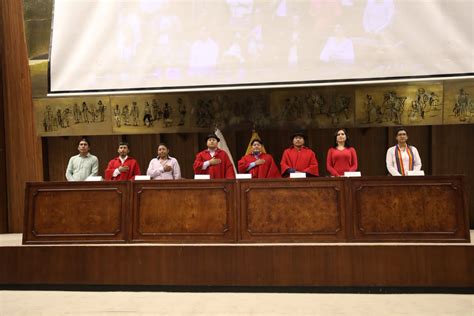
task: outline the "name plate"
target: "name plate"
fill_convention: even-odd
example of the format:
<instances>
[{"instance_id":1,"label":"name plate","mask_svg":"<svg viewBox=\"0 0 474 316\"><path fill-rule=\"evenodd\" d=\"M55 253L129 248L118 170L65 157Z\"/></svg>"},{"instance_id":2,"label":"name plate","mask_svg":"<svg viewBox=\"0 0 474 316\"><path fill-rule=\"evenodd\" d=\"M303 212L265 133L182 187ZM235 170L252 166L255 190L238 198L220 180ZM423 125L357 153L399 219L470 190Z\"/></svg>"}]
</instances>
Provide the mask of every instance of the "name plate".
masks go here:
<instances>
[{"instance_id":1,"label":"name plate","mask_svg":"<svg viewBox=\"0 0 474 316\"><path fill-rule=\"evenodd\" d=\"M245 174L237 173L236 175L236 179L252 179L252 175L250 174Z\"/></svg>"},{"instance_id":2,"label":"name plate","mask_svg":"<svg viewBox=\"0 0 474 316\"><path fill-rule=\"evenodd\" d=\"M103 180L102 176L91 176L87 177L84 181L101 181Z\"/></svg>"},{"instance_id":3,"label":"name plate","mask_svg":"<svg viewBox=\"0 0 474 316\"><path fill-rule=\"evenodd\" d=\"M290 178L306 178L306 173L290 173Z\"/></svg>"},{"instance_id":4,"label":"name plate","mask_svg":"<svg viewBox=\"0 0 474 316\"><path fill-rule=\"evenodd\" d=\"M356 171L354 172L345 172L344 175L346 177L361 177L361 173L360 171Z\"/></svg>"},{"instance_id":5,"label":"name plate","mask_svg":"<svg viewBox=\"0 0 474 316\"><path fill-rule=\"evenodd\" d=\"M137 180L151 180L151 177L147 175L136 175L134 179Z\"/></svg>"},{"instance_id":6,"label":"name plate","mask_svg":"<svg viewBox=\"0 0 474 316\"><path fill-rule=\"evenodd\" d=\"M210 175L205 175L195 174L194 177L194 179L199 180L210 180Z\"/></svg>"},{"instance_id":7,"label":"name plate","mask_svg":"<svg viewBox=\"0 0 474 316\"><path fill-rule=\"evenodd\" d=\"M408 176L424 176L425 174L423 170L408 170L407 173Z\"/></svg>"}]
</instances>

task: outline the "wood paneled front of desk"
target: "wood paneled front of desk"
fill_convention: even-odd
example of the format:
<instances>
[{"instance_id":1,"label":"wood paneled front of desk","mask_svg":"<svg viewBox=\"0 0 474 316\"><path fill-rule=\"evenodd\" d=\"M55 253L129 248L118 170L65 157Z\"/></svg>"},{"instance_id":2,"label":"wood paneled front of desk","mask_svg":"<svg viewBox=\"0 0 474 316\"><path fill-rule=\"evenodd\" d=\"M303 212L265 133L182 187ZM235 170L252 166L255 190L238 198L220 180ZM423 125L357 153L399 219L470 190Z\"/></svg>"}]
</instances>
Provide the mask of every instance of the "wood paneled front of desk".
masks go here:
<instances>
[{"instance_id":1,"label":"wood paneled front of desk","mask_svg":"<svg viewBox=\"0 0 474 316\"><path fill-rule=\"evenodd\" d=\"M384 177L297 179L216 180L138 181L133 182L31 183L27 184L24 243L144 242L200 243L204 242L221 243L243 242L247 243L284 242L354 242L401 241L470 242L466 198L462 176L444 176L440 177Z\"/></svg>"},{"instance_id":2,"label":"wood paneled front of desk","mask_svg":"<svg viewBox=\"0 0 474 316\"><path fill-rule=\"evenodd\" d=\"M181 180L171 181L142 181L133 183L132 229L131 242L236 242L237 224L235 202L235 192L236 186L235 181L227 180L201 181L197 180Z\"/></svg>"},{"instance_id":3,"label":"wood paneled front of desk","mask_svg":"<svg viewBox=\"0 0 474 316\"><path fill-rule=\"evenodd\" d=\"M130 182L42 182L40 183L27 183L25 207L25 217L23 237L23 243L33 244L48 243L109 243L126 242L129 238L128 218L130 209Z\"/></svg>"}]
</instances>

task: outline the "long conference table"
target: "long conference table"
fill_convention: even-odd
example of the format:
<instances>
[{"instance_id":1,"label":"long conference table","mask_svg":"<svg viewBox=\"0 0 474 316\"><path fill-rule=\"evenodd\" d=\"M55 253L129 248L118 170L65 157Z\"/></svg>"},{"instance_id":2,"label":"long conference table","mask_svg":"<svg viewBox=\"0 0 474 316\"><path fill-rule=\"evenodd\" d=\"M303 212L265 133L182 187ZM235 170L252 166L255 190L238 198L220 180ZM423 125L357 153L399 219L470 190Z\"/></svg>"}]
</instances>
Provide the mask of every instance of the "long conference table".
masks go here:
<instances>
[{"instance_id":1,"label":"long conference table","mask_svg":"<svg viewBox=\"0 0 474 316\"><path fill-rule=\"evenodd\" d=\"M397 242L470 242L467 196L464 186L464 176L325 178L289 179L131 181L75 182L27 182L23 239L23 244L90 243L324 243Z\"/></svg>"}]
</instances>

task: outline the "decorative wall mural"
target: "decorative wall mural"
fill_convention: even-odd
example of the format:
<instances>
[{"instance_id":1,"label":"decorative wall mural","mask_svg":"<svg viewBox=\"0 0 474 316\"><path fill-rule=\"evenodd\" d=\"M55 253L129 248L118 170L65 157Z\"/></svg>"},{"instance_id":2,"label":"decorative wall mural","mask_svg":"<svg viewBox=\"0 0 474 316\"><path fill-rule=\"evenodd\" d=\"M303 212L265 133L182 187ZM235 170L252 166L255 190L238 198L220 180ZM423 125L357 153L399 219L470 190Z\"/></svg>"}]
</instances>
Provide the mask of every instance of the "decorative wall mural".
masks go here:
<instances>
[{"instance_id":1,"label":"decorative wall mural","mask_svg":"<svg viewBox=\"0 0 474 316\"><path fill-rule=\"evenodd\" d=\"M355 92L356 98L356 125L361 126L385 126L408 125L429 125L442 124L442 105L443 87L441 83L414 83L409 85L405 84L401 84L397 86L390 85L364 86L357 87Z\"/></svg>"},{"instance_id":2,"label":"decorative wall mural","mask_svg":"<svg viewBox=\"0 0 474 316\"><path fill-rule=\"evenodd\" d=\"M354 93L352 87L341 86L341 87L297 89L279 90L271 92L271 118L273 122L279 126L286 126L303 127L307 128L314 127L324 128L340 126L351 127L354 123Z\"/></svg>"},{"instance_id":3,"label":"decorative wall mural","mask_svg":"<svg viewBox=\"0 0 474 316\"><path fill-rule=\"evenodd\" d=\"M40 136L86 135L103 135L112 133L109 104L109 97L91 97L69 98L53 98L33 99L37 131Z\"/></svg>"},{"instance_id":4,"label":"decorative wall mural","mask_svg":"<svg viewBox=\"0 0 474 316\"><path fill-rule=\"evenodd\" d=\"M182 96L175 94L161 94L159 95L142 95L120 96L113 96L110 98L111 102L113 127L113 132L120 134L135 134L158 133L193 132L201 131L200 127L193 123L190 111L190 100L188 96Z\"/></svg>"},{"instance_id":5,"label":"decorative wall mural","mask_svg":"<svg viewBox=\"0 0 474 316\"><path fill-rule=\"evenodd\" d=\"M443 123L446 124L463 124L474 123L474 81L446 81L445 86L444 118Z\"/></svg>"},{"instance_id":6,"label":"decorative wall mural","mask_svg":"<svg viewBox=\"0 0 474 316\"><path fill-rule=\"evenodd\" d=\"M34 99L38 134L43 136L176 133L207 132L215 127L246 130L254 128L260 129L271 128L320 128L413 125L459 124L474 123L474 80L392 85L360 86L346 86L276 90L258 90L165 94L63 98L46 98Z\"/></svg>"}]
</instances>

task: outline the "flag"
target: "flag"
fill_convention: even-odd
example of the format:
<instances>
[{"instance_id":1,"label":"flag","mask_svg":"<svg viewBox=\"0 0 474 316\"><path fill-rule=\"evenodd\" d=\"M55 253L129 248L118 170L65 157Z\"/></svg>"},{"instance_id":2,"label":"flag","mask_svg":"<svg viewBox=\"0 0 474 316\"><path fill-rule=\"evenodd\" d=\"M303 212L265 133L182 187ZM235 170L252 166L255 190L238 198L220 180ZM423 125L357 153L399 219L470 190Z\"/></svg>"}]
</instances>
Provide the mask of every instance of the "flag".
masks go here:
<instances>
[{"instance_id":1,"label":"flag","mask_svg":"<svg viewBox=\"0 0 474 316\"><path fill-rule=\"evenodd\" d=\"M251 140L250 138L249 144L247 148L246 155L250 153L252 153L252 142L256 139L257 139L261 141L261 139L258 134L254 129L252 132ZM265 147L266 146L262 145L262 153L266 153Z\"/></svg>"},{"instance_id":2,"label":"flag","mask_svg":"<svg viewBox=\"0 0 474 316\"><path fill-rule=\"evenodd\" d=\"M226 152L230 159L231 163L232 163L235 174L237 174L237 170L232 156L226 142L224 137L221 131L217 128L216 127L215 134L220 140L218 144L218 148Z\"/></svg>"}]
</instances>

